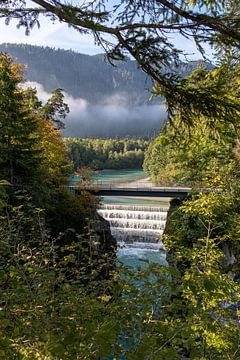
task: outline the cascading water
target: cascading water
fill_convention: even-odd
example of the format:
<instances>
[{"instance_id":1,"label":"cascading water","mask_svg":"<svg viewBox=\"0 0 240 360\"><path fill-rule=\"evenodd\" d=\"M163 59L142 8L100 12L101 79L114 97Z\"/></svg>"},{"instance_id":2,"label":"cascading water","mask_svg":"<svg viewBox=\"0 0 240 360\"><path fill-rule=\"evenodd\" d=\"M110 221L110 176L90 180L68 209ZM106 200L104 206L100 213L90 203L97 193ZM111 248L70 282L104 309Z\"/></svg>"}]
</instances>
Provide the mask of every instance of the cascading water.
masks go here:
<instances>
[{"instance_id":1,"label":"cascading water","mask_svg":"<svg viewBox=\"0 0 240 360\"><path fill-rule=\"evenodd\" d=\"M145 205L144 206L130 205L103 204L99 210L99 214L109 221L112 234L116 239L120 247L158 250L163 248L163 245L161 241L161 236L165 227L167 216L168 207L149 206Z\"/></svg>"}]
</instances>

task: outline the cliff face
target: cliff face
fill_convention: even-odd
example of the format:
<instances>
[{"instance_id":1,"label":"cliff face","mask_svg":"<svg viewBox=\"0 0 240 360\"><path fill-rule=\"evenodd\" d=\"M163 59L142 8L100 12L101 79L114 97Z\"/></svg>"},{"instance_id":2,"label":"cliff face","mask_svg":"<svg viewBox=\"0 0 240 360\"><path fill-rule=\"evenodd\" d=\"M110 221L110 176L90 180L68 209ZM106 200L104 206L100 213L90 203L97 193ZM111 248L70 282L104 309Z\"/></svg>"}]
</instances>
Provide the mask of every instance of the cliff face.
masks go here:
<instances>
[{"instance_id":1,"label":"cliff face","mask_svg":"<svg viewBox=\"0 0 240 360\"><path fill-rule=\"evenodd\" d=\"M93 215L93 220L91 225L96 243L96 247L95 248L98 252L102 254L104 253L108 253L115 256L117 245L115 238L111 235L110 226L110 224L102 217L96 212Z\"/></svg>"},{"instance_id":2,"label":"cliff face","mask_svg":"<svg viewBox=\"0 0 240 360\"><path fill-rule=\"evenodd\" d=\"M106 279L110 276L110 272L115 269L116 263L116 254L117 244L115 238L111 234L110 228L110 224L96 212L93 213L91 225L92 237L91 242L93 245L92 250L94 250L94 259L96 263L101 265L98 268L98 278L102 279Z\"/></svg>"},{"instance_id":3,"label":"cliff face","mask_svg":"<svg viewBox=\"0 0 240 360\"><path fill-rule=\"evenodd\" d=\"M166 223L163 236L164 235L173 235L175 231L176 219L176 215L178 210L181 205L183 200L177 199L172 199L170 203L170 207L168 212L167 217ZM171 267L178 269L182 268L181 267L181 264L177 261L175 251L177 250L173 248L174 249L167 249L166 253L166 257L167 261Z\"/></svg>"}]
</instances>

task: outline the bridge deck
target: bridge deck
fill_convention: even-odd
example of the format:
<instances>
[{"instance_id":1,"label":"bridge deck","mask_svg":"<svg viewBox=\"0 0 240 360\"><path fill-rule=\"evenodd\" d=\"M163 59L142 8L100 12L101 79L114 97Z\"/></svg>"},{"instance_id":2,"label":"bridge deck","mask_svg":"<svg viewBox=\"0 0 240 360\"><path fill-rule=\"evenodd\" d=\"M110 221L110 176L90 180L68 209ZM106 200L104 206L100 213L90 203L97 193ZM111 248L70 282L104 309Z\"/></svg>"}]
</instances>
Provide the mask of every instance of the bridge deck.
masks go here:
<instances>
[{"instance_id":1,"label":"bridge deck","mask_svg":"<svg viewBox=\"0 0 240 360\"><path fill-rule=\"evenodd\" d=\"M102 196L117 196L150 197L162 197L183 198L187 196L187 194L193 189L186 187L163 187L153 186L148 182L145 184L141 182L139 185L135 182L134 184L128 183L124 184L114 183L109 183L97 182L85 189L97 195ZM78 186L71 187L73 191L78 191Z\"/></svg>"}]
</instances>

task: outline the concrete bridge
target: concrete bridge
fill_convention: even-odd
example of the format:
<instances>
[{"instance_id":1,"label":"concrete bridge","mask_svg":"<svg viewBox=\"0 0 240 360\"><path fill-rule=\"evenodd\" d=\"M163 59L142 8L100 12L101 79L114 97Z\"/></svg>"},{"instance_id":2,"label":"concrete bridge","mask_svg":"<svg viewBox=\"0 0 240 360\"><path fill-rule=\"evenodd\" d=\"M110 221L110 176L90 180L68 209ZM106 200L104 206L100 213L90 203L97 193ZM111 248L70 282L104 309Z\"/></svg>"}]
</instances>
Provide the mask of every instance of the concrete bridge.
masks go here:
<instances>
[{"instance_id":1,"label":"concrete bridge","mask_svg":"<svg viewBox=\"0 0 240 360\"><path fill-rule=\"evenodd\" d=\"M115 183L107 183L98 181L93 183L88 186L70 186L70 191L75 192L85 189L98 196L113 196L136 197L157 197L180 198L185 198L189 192L193 189L189 187L164 187L154 186L149 182Z\"/></svg>"}]
</instances>

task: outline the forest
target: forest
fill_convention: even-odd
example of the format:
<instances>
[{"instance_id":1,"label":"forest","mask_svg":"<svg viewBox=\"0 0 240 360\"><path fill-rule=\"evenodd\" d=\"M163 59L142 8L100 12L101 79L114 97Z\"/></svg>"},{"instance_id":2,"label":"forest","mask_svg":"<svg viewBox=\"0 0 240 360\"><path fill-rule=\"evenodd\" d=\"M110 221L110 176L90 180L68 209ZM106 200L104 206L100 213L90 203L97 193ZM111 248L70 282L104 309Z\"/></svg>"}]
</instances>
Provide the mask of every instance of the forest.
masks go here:
<instances>
[{"instance_id":1,"label":"forest","mask_svg":"<svg viewBox=\"0 0 240 360\"><path fill-rule=\"evenodd\" d=\"M8 54L0 54L0 328L0 359L7 360L226 360L240 360L240 283L240 181L240 151L239 147L240 113L239 87L240 81L239 47L240 47L239 0L125 1L112 7L102 1L71 4L59 1L33 0L30 8L27 1L0 1L0 13L7 23L13 18L30 34L34 26L39 26L41 15L46 16L48 20L66 22L78 32L91 34L106 52L110 61L123 60L128 55L135 59L140 68L153 79L153 94L164 97L169 117L159 136L151 141L145 152L144 167L154 183L180 186L191 185L191 191L185 199L172 199L162 240L164 244L168 265L158 265L149 261L143 269L133 269L118 263L116 255L116 242L110 233L108 223L97 214L99 199L85 190L84 183L80 182L75 196L67 190L68 180L74 166L61 136L62 123L69 111L61 89L55 89L45 104L38 100L35 88L23 88L23 70ZM162 67L180 61L180 55L188 56L175 47L172 38L176 34L194 40L199 51L204 57L206 45L210 46L216 61L214 70L202 66L183 78L169 71L162 72ZM99 141L86 139L88 145ZM125 139L121 146L132 143Z\"/></svg>"},{"instance_id":2,"label":"forest","mask_svg":"<svg viewBox=\"0 0 240 360\"><path fill-rule=\"evenodd\" d=\"M22 69L8 54L0 54L0 123L1 129L0 152L0 274L1 288L0 333L0 359L28 359L62 357L63 351L58 337L62 331L70 339L75 330L74 321L70 325L72 316L76 319L76 311L82 312L82 306L76 308L79 298L84 292L87 300L91 286L97 281L106 287L110 270L114 269L115 241L111 236L108 225L96 212L97 200L83 189L76 197L65 189L73 170L69 155L60 135L61 121L66 115L68 108L64 101L60 90L55 90L44 106L38 99L34 88L23 89L19 84L23 81ZM50 330L43 335L42 328ZM98 286L98 295L101 296L101 290ZM84 290L88 283L88 290ZM56 316L52 315L56 310ZM74 351L68 357L73 356Z\"/></svg>"},{"instance_id":3,"label":"forest","mask_svg":"<svg viewBox=\"0 0 240 360\"><path fill-rule=\"evenodd\" d=\"M104 103L108 97L117 94L124 94L130 106L149 103L150 91L152 87L151 79L139 70L136 62L129 59L124 62L116 62L117 66L113 66L104 58L104 53L92 56L75 52L75 51L36 46L24 44L0 44L0 51L11 54L17 62L23 65L27 64L24 74L25 80L37 82L43 85L46 91L50 92L56 88L63 88L64 91L76 98L80 97L92 104ZM176 71L184 76L190 73L204 61L181 62L178 66Z\"/></svg>"},{"instance_id":4,"label":"forest","mask_svg":"<svg viewBox=\"0 0 240 360\"><path fill-rule=\"evenodd\" d=\"M70 50L56 49L45 47L27 45L11 44L0 44L0 51L5 51L11 54L19 63L28 65L25 74L25 78L30 81L35 81L42 84L48 92L55 88L63 88L66 92L75 97L80 97L85 99L91 103L101 103L107 96L111 96L115 93L127 92L131 104L140 101L147 101L148 97L144 89L145 77L138 69L135 62L130 60L125 63L120 63L118 67L112 67L109 63L104 60L104 54L92 56L75 52ZM151 87L150 79L146 87Z\"/></svg>"},{"instance_id":5,"label":"forest","mask_svg":"<svg viewBox=\"0 0 240 360\"><path fill-rule=\"evenodd\" d=\"M186 88L217 82L225 101L231 100L235 113L233 127L219 119L212 122L206 117L198 118L189 135L189 126L181 120L181 113L175 116L173 124L166 124L159 137L151 141L146 151L144 166L155 183L187 184L194 181L193 193L184 201L173 200L163 238L169 266L151 264L145 269L132 271L116 264L116 244L109 231L109 225L95 213L99 202L79 184L79 195L75 197L64 189L74 168L61 135L61 124L68 111L60 90L55 91L45 105L38 100L35 89L18 87L22 77L21 67L7 55L0 55L1 100L0 104L2 137L0 143L1 190L0 217L1 306L0 317L1 340L0 359L44 360L117 358L136 359L238 359L240 355L238 318L239 290L239 195L240 159L236 132L239 126L238 99L235 95L238 90L239 68L231 69L221 68L210 71L200 68L185 80ZM90 139L64 139L71 145L91 147L95 151L99 146L127 152L138 147L141 152L148 143L141 139L112 139L108 140ZM206 188L211 191L204 192L198 189ZM229 78L233 79L230 89Z\"/></svg>"},{"instance_id":6,"label":"forest","mask_svg":"<svg viewBox=\"0 0 240 360\"><path fill-rule=\"evenodd\" d=\"M136 61L128 59L124 61L114 61L114 67L108 62L104 54L92 55L81 54L71 50L67 50L23 44L0 44L0 51L10 53L16 61L24 66L24 77L26 81L33 82L32 86L37 87L39 99L43 100L50 96L53 89L63 88L70 110L69 116L65 120L65 128L62 136L73 137L80 137L111 138L128 136L137 137L151 137L159 131L159 127L166 118L166 110L163 103L163 98L159 96L151 96L152 80L138 68ZM190 73L202 63L211 68L211 64L202 60L188 62L182 61L177 64L171 63L171 69L179 76L183 77Z\"/></svg>"},{"instance_id":7,"label":"forest","mask_svg":"<svg viewBox=\"0 0 240 360\"><path fill-rule=\"evenodd\" d=\"M149 140L139 139L138 138L108 139L64 138L64 142L69 151L75 172L79 168L88 166L95 170L112 169L141 169L143 165L144 153L149 143Z\"/></svg>"}]
</instances>

